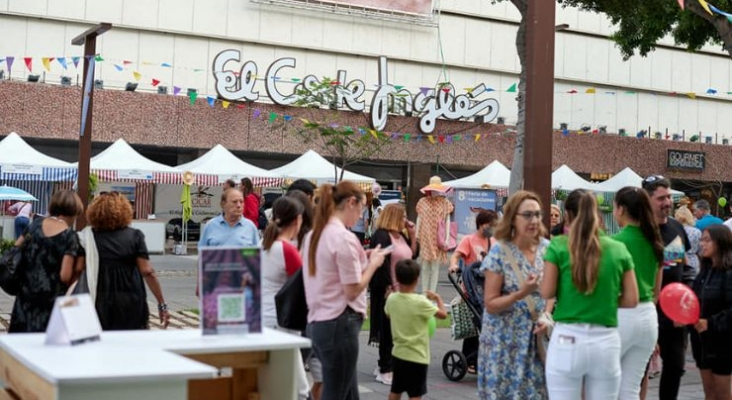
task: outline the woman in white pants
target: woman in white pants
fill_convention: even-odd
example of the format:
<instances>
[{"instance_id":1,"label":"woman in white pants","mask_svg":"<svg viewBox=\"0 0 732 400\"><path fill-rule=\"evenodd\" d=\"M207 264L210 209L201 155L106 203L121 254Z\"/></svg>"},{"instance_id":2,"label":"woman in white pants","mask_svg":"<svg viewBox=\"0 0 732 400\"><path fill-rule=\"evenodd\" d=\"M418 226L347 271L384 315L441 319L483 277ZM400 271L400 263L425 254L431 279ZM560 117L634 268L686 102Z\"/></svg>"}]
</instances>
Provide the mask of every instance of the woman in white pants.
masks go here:
<instances>
[{"instance_id":1,"label":"woman in white pants","mask_svg":"<svg viewBox=\"0 0 732 400\"><path fill-rule=\"evenodd\" d=\"M624 187L616 193L613 213L618 223L623 229L612 238L625 244L633 259L639 295L639 305L634 308L618 309L618 327L621 339L621 362L622 378L618 399L639 399L641 386L649 360L655 347L658 335L658 323L656 309L654 302L658 297L663 271L662 266L664 245L652 211L649 197L644 190L634 187Z\"/></svg>"},{"instance_id":2,"label":"woman in white pants","mask_svg":"<svg viewBox=\"0 0 732 400\"><path fill-rule=\"evenodd\" d=\"M601 233L599 216L595 196L590 192L576 189L568 197L565 204L565 216L569 229L569 235L554 237L545 254L544 278L541 287L541 295L548 299L556 297L554 316L556 323L550 340L545 369L548 395L550 400L576 400L581 398L584 384L584 400L617 400L621 380L620 357L621 343L617 328L617 307L635 307L638 302L638 292L632 258L624 245Z\"/></svg>"}]
</instances>

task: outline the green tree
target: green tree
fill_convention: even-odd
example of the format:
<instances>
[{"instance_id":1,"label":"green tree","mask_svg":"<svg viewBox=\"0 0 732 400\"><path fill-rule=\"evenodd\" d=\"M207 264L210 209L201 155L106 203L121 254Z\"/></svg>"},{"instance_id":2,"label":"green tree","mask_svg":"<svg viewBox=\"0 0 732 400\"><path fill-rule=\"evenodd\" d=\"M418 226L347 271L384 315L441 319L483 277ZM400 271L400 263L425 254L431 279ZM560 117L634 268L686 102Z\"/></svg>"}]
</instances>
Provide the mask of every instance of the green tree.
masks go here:
<instances>
[{"instance_id":1,"label":"green tree","mask_svg":"<svg viewBox=\"0 0 732 400\"><path fill-rule=\"evenodd\" d=\"M353 113L364 117L364 126L352 126L342 125L336 102L338 92L350 90L341 83L326 77L319 80L309 80L298 86L295 92L297 99L292 105L306 109L307 118L301 118L299 122L295 124L294 132L303 139L304 143L314 145L323 155L331 157L334 168L334 177L336 182L342 180L346 167L364 159L369 158L377 154L386 146L391 143L390 138L386 133L369 129L365 113ZM392 113L400 113L401 106L399 101L392 101L391 108ZM337 168L342 168L339 175Z\"/></svg>"},{"instance_id":2,"label":"green tree","mask_svg":"<svg viewBox=\"0 0 732 400\"><path fill-rule=\"evenodd\" d=\"M732 56L732 19L717 14L711 15L701 5L698 0L682 0L685 7L681 9L677 0L556 0L560 6L576 7L583 10L605 14L619 29L611 37L617 44L626 60L637 53L644 57L654 49L658 41L670 33L678 45L686 46L690 50L697 50L707 43L719 44ZM528 0L491 0L494 4L503 1L510 1L517 9L521 16L516 38L516 47L521 67L517 95L518 109L517 132L509 190L511 194L523 186L526 71L526 37L528 4ZM732 0L715 0L715 5L720 9L728 12L732 11ZM555 1L553 0L534 0L538 1Z\"/></svg>"}]
</instances>

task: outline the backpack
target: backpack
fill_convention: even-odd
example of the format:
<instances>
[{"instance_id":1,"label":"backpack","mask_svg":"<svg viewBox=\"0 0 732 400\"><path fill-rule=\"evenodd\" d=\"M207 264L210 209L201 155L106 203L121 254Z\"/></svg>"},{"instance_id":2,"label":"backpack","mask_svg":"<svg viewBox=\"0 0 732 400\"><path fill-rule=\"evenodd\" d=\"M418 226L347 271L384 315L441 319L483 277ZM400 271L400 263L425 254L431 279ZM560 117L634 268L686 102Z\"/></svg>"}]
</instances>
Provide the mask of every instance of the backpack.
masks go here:
<instances>
[{"instance_id":1,"label":"backpack","mask_svg":"<svg viewBox=\"0 0 732 400\"><path fill-rule=\"evenodd\" d=\"M266 215L265 211L264 206L260 206L258 214L258 229L263 230L265 230L267 226L269 221Z\"/></svg>"}]
</instances>

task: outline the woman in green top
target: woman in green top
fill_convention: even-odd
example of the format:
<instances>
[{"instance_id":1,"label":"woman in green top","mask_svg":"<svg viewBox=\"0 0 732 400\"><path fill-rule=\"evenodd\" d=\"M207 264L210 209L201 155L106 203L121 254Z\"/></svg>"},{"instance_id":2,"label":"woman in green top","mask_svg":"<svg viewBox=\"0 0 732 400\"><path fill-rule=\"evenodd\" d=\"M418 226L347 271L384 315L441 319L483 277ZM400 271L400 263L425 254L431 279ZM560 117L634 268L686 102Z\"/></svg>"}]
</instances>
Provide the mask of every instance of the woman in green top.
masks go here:
<instances>
[{"instance_id":1,"label":"woman in green top","mask_svg":"<svg viewBox=\"0 0 732 400\"><path fill-rule=\"evenodd\" d=\"M622 375L619 399L638 399L648 362L656 345L658 334L658 321L654 300L658 298L663 270L662 266L664 245L651 207L650 198L644 189L633 187L624 187L615 194L613 215L623 229L612 238L625 244L633 259L639 295L639 303L637 307L618 310L618 325L621 341L621 363Z\"/></svg>"},{"instance_id":2,"label":"woman in green top","mask_svg":"<svg viewBox=\"0 0 732 400\"><path fill-rule=\"evenodd\" d=\"M569 227L569 234L554 238L546 251L543 281L541 285L541 295L548 299L556 297L554 316L556 323L550 342L546 362L546 379L549 398L553 400L575 400L581 398L584 384L584 400L617 399L621 380L620 357L621 343L617 328L617 307L635 307L638 302L638 293L632 259L624 245L602 234L595 196L590 192L576 189L568 197L565 204L565 219Z\"/></svg>"}]
</instances>

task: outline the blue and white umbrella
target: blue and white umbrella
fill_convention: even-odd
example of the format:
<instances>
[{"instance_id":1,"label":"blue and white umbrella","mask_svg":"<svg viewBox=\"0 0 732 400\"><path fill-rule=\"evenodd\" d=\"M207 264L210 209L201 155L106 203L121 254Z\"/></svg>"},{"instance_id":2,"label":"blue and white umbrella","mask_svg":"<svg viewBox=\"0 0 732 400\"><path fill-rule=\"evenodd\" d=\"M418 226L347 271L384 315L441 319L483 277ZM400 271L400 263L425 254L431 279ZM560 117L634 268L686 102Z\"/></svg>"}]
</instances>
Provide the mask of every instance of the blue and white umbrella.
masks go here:
<instances>
[{"instance_id":1,"label":"blue and white umbrella","mask_svg":"<svg viewBox=\"0 0 732 400\"><path fill-rule=\"evenodd\" d=\"M0 187L0 200L8 200L31 201L35 201L39 200L29 193L23 190L13 187L4 185Z\"/></svg>"}]
</instances>

